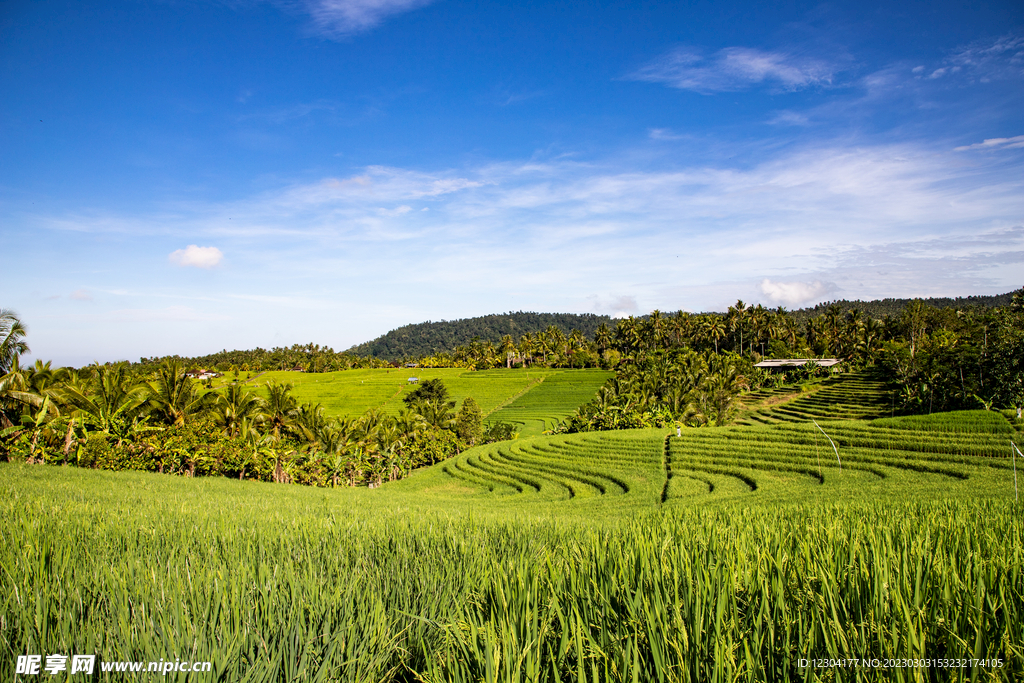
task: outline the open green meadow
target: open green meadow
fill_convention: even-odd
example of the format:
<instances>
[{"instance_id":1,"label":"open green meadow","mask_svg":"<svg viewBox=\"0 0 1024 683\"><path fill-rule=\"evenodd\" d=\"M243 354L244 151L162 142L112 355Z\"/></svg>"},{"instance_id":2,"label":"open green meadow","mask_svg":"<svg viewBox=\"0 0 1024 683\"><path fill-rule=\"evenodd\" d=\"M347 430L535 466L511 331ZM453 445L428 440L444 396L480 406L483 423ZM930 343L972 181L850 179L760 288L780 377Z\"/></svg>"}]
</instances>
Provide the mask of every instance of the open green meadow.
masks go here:
<instances>
[{"instance_id":1,"label":"open green meadow","mask_svg":"<svg viewBox=\"0 0 1024 683\"><path fill-rule=\"evenodd\" d=\"M408 380L414 376L421 382L431 379L441 379L458 405L470 395L479 404L485 416L523 425L525 434L538 434L554 425L589 400L613 373L600 370L525 369L472 371L463 368L447 369L394 368L351 370L328 373L307 373L283 371L266 372L251 378L245 386L257 391L269 382L290 383L294 387L292 393L299 402L321 403L329 416L357 417L372 408L396 415L403 407L402 398L417 385Z\"/></svg>"},{"instance_id":2,"label":"open green meadow","mask_svg":"<svg viewBox=\"0 0 1024 683\"><path fill-rule=\"evenodd\" d=\"M719 428L623 431L528 437L479 447L378 489L333 489L16 464L0 465L0 587L2 591L0 676L12 681L15 655L36 652L98 652L103 659L147 661L170 657L213 662L213 674L193 674L193 680L258 681L979 681L1024 679L1024 533L1009 442L1020 444L1020 429L998 412L976 411L896 418L885 416L886 387L870 376L845 376L802 393L755 396L741 425ZM492 387L487 372L459 374L440 375L457 395L473 395L495 417L518 410L525 425L584 395L571 370L553 374L517 398L511 378L488 398L467 390L475 380ZM332 382L295 382L327 400ZM404 390L384 373L379 396Z\"/></svg>"}]
</instances>

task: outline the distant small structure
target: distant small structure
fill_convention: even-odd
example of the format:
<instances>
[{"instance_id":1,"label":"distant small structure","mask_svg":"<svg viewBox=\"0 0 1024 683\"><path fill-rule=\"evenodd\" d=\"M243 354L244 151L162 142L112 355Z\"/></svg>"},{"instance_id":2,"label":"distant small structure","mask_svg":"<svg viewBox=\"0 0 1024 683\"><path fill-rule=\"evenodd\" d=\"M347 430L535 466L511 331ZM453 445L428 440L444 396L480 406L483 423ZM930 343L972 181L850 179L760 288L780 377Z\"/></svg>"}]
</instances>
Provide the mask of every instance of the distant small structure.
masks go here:
<instances>
[{"instance_id":1,"label":"distant small structure","mask_svg":"<svg viewBox=\"0 0 1024 683\"><path fill-rule=\"evenodd\" d=\"M202 369L193 369L186 372L185 376L193 379L204 380L217 377L221 374L212 370Z\"/></svg>"},{"instance_id":2,"label":"distant small structure","mask_svg":"<svg viewBox=\"0 0 1024 683\"><path fill-rule=\"evenodd\" d=\"M409 377L408 380L409 383L418 383L419 379L418 377Z\"/></svg>"},{"instance_id":3,"label":"distant small structure","mask_svg":"<svg viewBox=\"0 0 1024 683\"><path fill-rule=\"evenodd\" d=\"M768 359L754 364L754 367L766 369L770 371L797 368L812 363L819 367L825 368L829 368L838 364L842 360L833 358L797 358L793 359Z\"/></svg>"},{"instance_id":4,"label":"distant small structure","mask_svg":"<svg viewBox=\"0 0 1024 683\"><path fill-rule=\"evenodd\" d=\"M414 368L418 367L418 363L410 362L405 364L403 367L408 368Z\"/></svg>"}]
</instances>

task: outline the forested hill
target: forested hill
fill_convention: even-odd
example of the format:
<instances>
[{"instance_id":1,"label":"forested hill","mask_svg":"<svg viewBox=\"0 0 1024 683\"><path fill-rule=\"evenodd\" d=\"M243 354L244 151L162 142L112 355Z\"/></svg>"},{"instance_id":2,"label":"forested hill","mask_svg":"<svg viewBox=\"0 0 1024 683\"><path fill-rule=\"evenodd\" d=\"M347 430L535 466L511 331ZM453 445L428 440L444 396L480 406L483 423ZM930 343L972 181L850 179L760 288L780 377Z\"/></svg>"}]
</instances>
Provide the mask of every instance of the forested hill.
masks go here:
<instances>
[{"instance_id":1,"label":"forested hill","mask_svg":"<svg viewBox=\"0 0 1024 683\"><path fill-rule=\"evenodd\" d=\"M592 314L547 313L524 312L520 311L449 321L427 322L403 326L371 341L352 347L348 352L363 356L373 356L388 360L420 357L440 352L449 352L456 347L468 345L476 338L483 342L498 344L504 335L511 335L516 342L525 333L535 333L553 326L568 334L573 330L578 330L589 339L603 322L614 328L614 322L610 317Z\"/></svg>"},{"instance_id":2,"label":"forested hill","mask_svg":"<svg viewBox=\"0 0 1024 683\"><path fill-rule=\"evenodd\" d=\"M906 306L913 301L919 301L925 305L937 308L1000 307L1010 305L1013 293L1002 294L987 296L974 296L951 298L945 297L917 299L900 299L888 298L880 300L862 301L839 300L822 303L812 307L791 311L790 315L797 324L803 324L806 320L824 314L832 306L838 307L842 314L854 309L858 310L863 317L881 320L887 316L898 317Z\"/></svg>"}]
</instances>

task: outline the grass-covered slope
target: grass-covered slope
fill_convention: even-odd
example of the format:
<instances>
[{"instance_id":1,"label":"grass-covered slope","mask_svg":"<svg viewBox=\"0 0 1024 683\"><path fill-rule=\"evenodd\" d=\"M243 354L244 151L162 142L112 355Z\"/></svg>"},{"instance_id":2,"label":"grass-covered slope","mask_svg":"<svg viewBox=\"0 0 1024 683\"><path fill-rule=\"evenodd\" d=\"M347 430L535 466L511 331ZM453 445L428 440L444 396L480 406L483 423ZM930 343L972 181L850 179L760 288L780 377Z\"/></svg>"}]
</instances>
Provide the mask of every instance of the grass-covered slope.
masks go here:
<instances>
[{"instance_id":1,"label":"grass-covered slope","mask_svg":"<svg viewBox=\"0 0 1024 683\"><path fill-rule=\"evenodd\" d=\"M1013 496L1014 478L1009 439L1013 431L998 413L984 431L971 411L963 418L976 426L966 431L956 427L956 414L947 414L948 430L940 431L930 422L922 429L914 422L894 425L892 420L785 423L767 426L683 430L681 436L662 430L635 430L565 435L498 443L472 449L440 466L441 472L478 492L547 504L558 501L595 509L605 507L643 509L658 504L728 500L795 502L811 500L889 500L899 496L923 499L933 496L984 497Z\"/></svg>"},{"instance_id":2,"label":"grass-covered slope","mask_svg":"<svg viewBox=\"0 0 1024 683\"><path fill-rule=\"evenodd\" d=\"M594 398L597 391L614 373L595 369L585 370L568 370L556 371L545 377L543 381L530 388L489 416L488 422L502 421L521 425L521 434L525 436L540 434L554 427L563 419L575 412L580 406Z\"/></svg>"},{"instance_id":3,"label":"grass-covered slope","mask_svg":"<svg viewBox=\"0 0 1024 683\"><path fill-rule=\"evenodd\" d=\"M856 373L841 374L824 380L817 384L784 386L777 389L765 389L745 396L743 402L748 408L739 421L740 424L769 424L827 419L872 419L889 415L894 405L892 388L878 370Z\"/></svg>"},{"instance_id":4,"label":"grass-covered slope","mask_svg":"<svg viewBox=\"0 0 1024 683\"><path fill-rule=\"evenodd\" d=\"M421 382L431 379L441 379L449 390L451 398L459 404L467 397L472 397L491 420L501 420L524 425L527 434L541 433L591 399L599 388L613 373L595 369L585 370L533 369L470 371L466 369L434 369L404 368L351 370L330 373L268 372L252 377L245 385L252 390L259 391L270 381L293 384L292 393L299 402L322 403L328 416L356 417L371 409L380 409L388 413L396 413L405 406L401 399L417 385L408 380L414 376Z\"/></svg>"}]
</instances>

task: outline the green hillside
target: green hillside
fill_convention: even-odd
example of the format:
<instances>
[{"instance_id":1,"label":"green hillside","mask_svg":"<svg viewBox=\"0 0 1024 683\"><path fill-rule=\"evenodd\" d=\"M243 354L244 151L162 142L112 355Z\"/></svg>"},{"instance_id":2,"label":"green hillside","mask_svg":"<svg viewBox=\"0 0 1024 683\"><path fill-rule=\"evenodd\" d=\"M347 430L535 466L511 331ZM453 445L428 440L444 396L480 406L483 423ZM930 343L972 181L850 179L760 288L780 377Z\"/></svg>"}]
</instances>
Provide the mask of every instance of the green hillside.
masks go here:
<instances>
[{"instance_id":1,"label":"green hillside","mask_svg":"<svg viewBox=\"0 0 1024 683\"><path fill-rule=\"evenodd\" d=\"M576 329L590 339L602 323L611 325L614 321L610 317L591 314L545 313L523 312L519 311L450 321L430 321L402 326L368 342L352 347L348 352L363 356L372 356L392 361L410 358L417 358L442 352L450 352L457 347L468 345L475 339L497 345L506 334L518 340L522 334L542 332L553 326L567 335Z\"/></svg>"},{"instance_id":2,"label":"green hillside","mask_svg":"<svg viewBox=\"0 0 1024 683\"><path fill-rule=\"evenodd\" d=\"M956 309L987 308L1011 305L1013 292L987 296L984 295L961 297L935 297L918 299L902 298L889 298L867 301L842 299L820 303L814 306L795 310L789 313L796 323L803 324L808 320L826 313L832 307L838 309L841 316L856 308L863 316L880 320L889 317L897 318L912 302L919 302L925 306L940 309L952 308Z\"/></svg>"}]
</instances>

